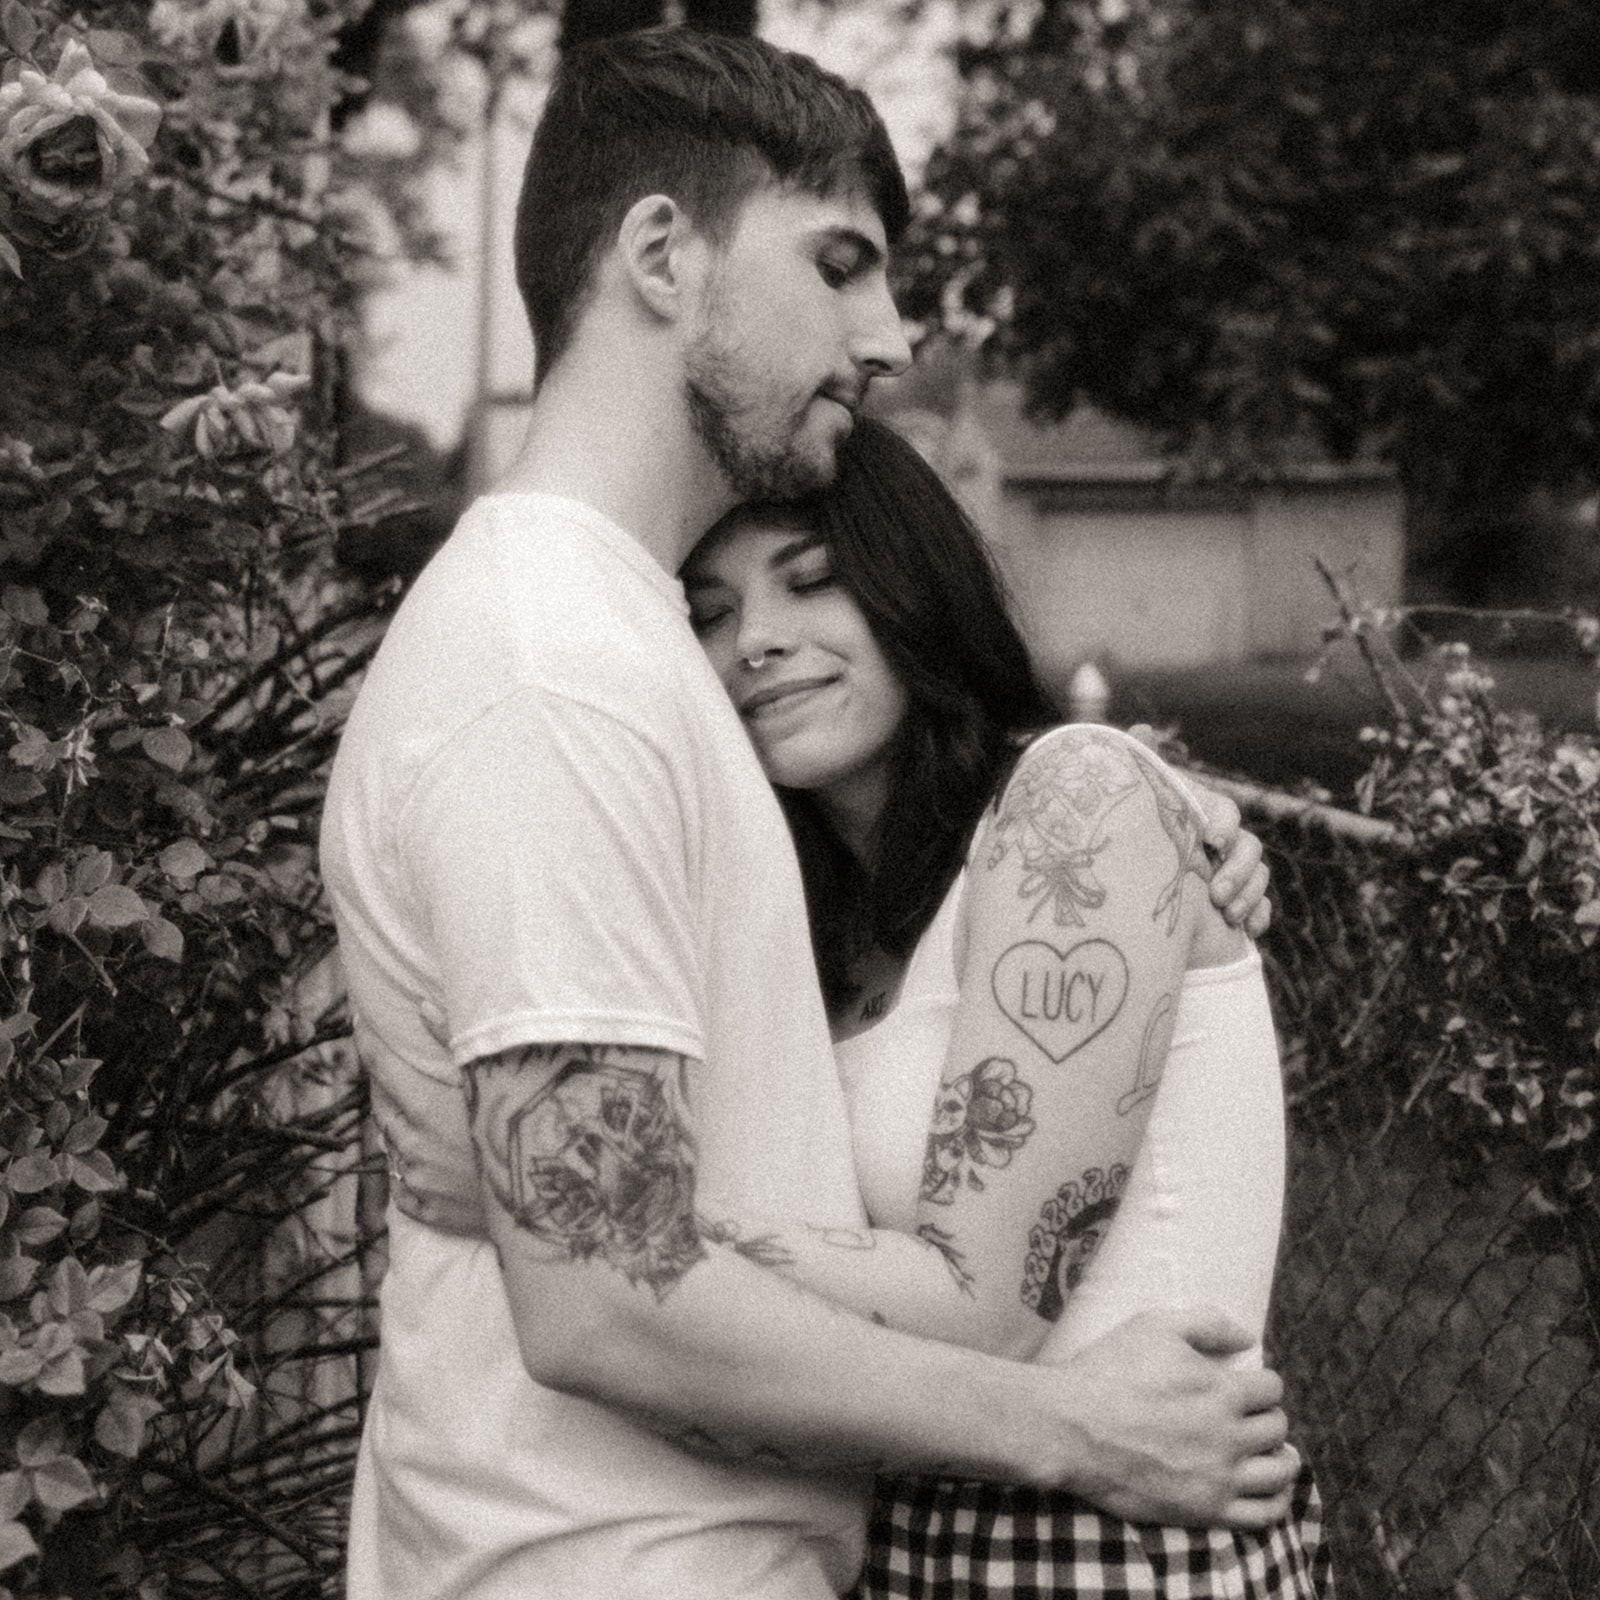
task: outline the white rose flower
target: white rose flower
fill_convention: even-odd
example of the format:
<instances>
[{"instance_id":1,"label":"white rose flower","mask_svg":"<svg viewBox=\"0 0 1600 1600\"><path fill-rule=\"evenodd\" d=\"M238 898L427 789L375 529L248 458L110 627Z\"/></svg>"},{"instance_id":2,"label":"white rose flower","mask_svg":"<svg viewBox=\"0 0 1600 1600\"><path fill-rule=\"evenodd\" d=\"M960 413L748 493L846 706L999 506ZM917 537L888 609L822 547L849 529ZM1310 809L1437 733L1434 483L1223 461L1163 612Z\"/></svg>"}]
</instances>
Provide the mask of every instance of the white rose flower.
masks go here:
<instances>
[{"instance_id":1,"label":"white rose flower","mask_svg":"<svg viewBox=\"0 0 1600 1600\"><path fill-rule=\"evenodd\" d=\"M114 90L95 65L88 49L80 40L68 42L51 77L25 66L15 80L0 86L0 183L12 189L17 209L48 220L98 213L108 206L114 194L135 181L149 167L147 152L163 114L155 101Z\"/></svg>"},{"instance_id":2,"label":"white rose flower","mask_svg":"<svg viewBox=\"0 0 1600 1600\"><path fill-rule=\"evenodd\" d=\"M174 435L189 435L198 453L209 459L242 452L267 451L279 455L293 446L297 425L296 414L282 403L309 386L310 377L279 372L260 382L250 381L233 388L220 384L205 393L177 403L161 418L161 425Z\"/></svg>"}]
</instances>

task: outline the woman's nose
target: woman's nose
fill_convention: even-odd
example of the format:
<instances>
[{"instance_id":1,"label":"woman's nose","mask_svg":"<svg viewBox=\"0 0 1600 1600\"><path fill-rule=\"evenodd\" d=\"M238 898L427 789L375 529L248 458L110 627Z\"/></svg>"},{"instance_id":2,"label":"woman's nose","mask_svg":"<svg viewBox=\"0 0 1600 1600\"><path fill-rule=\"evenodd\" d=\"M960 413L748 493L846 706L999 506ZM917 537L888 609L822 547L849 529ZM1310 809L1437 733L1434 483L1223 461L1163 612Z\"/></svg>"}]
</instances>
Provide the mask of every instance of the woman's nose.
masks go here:
<instances>
[{"instance_id":1,"label":"woman's nose","mask_svg":"<svg viewBox=\"0 0 1600 1600\"><path fill-rule=\"evenodd\" d=\"M741 615L739 628L736 637L736 649L740 662L751 667L759 666L769 659L780 658L791 650L793 645L792 633L784 624L778 608L767 605L747 605Z\"/></svg>"}]
</instances>

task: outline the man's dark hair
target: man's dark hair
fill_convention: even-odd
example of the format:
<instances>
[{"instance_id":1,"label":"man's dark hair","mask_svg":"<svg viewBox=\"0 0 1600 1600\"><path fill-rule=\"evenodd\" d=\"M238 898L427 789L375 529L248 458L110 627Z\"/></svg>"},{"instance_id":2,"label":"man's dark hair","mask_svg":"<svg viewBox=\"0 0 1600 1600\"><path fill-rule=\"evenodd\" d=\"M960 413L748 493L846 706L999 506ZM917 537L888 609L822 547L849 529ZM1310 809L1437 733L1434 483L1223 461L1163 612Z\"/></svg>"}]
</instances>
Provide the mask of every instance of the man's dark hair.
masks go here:
<instances>
[{"instance_id":1,"label":"man's dark hair","mask_svg":"<svg viewBox=\"0 0 1600 1600\"><path fill-rule=\"evenodd\" d=\"M839 448L834 483L798 501L736 508L717 527L751 520L821 535L835 579L859 606L876 641L907 694L908 708L890 752L889 789L870 868L862 865L842 842L811 793L778 789L800 856L818 972L831 1007L850 998L849 970L856 956L873 943L892 954L907 954L926 930L961 866L985 806L995 797L1029 738L1060 719L1033 673L1027 649L1011 618L1002 582L976 527L933 469L909 442L887 425L863 416Z\"/></svg>"},{"instance_id":2,"label":"man's dark hair","mask_svg":"<svg viewBox=\"0 0 1600 1600\"><path fill-rule=\"evenodd\" d=\"M882 121L866 96L808 58L757 40L699 33L685 28L659 28L586 43L569 51L560 63L526 166L516 217L514 266L535 342L536 387L568 346L601 261L632 204L653 193L667 194L681 206L697 229L718 245L726 242L749 195L771 182L818 196L861 191L877 209L891 244L905 228L909 209L904 179Z\"/></svg>"}]
</instances>

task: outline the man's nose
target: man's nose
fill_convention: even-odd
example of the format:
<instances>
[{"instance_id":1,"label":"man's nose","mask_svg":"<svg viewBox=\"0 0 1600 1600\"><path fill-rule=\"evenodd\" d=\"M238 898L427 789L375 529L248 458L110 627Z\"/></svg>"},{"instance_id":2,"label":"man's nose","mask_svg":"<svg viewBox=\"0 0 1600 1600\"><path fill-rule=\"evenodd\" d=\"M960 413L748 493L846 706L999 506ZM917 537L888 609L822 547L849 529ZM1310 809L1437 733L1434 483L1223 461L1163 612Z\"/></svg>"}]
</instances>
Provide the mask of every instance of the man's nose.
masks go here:
<instances>
[{"instance_id":1,"label":"man's nose","mask_svg":"<svg viewBox=\"0 0 1600 1600\"><path fill-rule=\"evenodd\" d=\"M852 342L851 357L857 368L870 377L893 376L905 371L911 364L912 354L899 313L886 280L882 280L876 293L868 298Z\"/></svg>"}]
</instances>

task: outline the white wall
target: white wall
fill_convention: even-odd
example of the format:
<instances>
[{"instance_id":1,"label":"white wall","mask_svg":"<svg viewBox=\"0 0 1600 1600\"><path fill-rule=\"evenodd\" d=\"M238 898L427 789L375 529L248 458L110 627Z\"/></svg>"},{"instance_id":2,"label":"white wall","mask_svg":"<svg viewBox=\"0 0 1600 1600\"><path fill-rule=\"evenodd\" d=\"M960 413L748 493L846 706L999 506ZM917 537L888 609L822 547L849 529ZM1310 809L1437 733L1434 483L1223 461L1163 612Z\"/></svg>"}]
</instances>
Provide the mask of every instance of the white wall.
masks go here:
<instances>
[{"instance_id":1,"label":"white wall","mask_svg":"<svg viewBox=\"0 0 1600 1600\"><path fill-rule=\"evenodd\" d=\"M1153 504L1135 509L1048 509L1034 488L1010 486L991 535L1025 632L1044 676L1059 681L1085 658L1135 668L1173 668L1267 656L1312 656L1337 612L1313 559L1320 556L1370 605L1395 605L1400 600L1403 560L1403 506L1398 488L1393 484L1336 480L1256 489L1233 505L1163 505L1154 484L1144 491ZM1116 491L1124 506L1141 493L1124 485Z\"/></svg>"}]
</instances>

